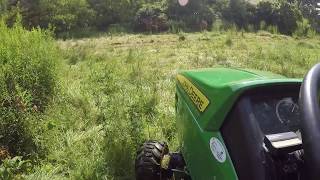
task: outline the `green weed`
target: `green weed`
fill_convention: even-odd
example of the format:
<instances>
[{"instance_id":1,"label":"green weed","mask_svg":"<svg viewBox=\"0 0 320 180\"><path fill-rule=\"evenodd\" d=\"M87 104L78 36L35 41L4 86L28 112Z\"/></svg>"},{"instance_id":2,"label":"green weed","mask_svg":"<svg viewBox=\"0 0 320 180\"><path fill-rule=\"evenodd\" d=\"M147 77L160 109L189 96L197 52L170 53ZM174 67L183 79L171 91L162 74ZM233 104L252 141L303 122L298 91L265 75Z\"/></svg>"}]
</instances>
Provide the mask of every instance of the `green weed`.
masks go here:
<instances>
[{"instance_id":1,"label":"green weed","mask_svg":"<svg viewBox=\"0 0 320 180\"><path fill-rule=\"evenodd\" d=\"M0 111L0 146L6 146L12 155L17 155L26 157L37 156L36 152L39 150L39 143L34 132L37 126L37 119L41 113L45 111L47 106L50 102L58 88L57 66L59 58L58 48L51 37L50 33L39 29L35 29L31 31L27 31L21 27L18 23L9 29L2 20L0 22Z\"/></svg>"}]
</instances>

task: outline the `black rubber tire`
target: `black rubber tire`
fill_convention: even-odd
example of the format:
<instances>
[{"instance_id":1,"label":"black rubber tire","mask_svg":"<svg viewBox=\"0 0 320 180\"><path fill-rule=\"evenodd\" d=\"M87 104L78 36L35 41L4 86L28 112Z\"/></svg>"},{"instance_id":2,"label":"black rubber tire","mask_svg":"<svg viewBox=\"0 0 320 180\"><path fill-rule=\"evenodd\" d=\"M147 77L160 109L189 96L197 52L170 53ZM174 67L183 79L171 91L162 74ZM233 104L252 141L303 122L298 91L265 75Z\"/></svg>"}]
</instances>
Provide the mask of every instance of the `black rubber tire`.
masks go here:
<instances>
[{"instance_id":1,"label":"black rubber tire","mask_svg":"<svg viewBox=\"0 0 320 180\"><path fill-rule=\"evenodd\" d=\"M169 150L168 146L165 142L153 141L151 140L144 143L143 144L138 151L135 163L135 168L136 180L158 180L163 179L161 180L167 179L164 170L161 169L161 161L164 155L168 154Z\"/></svg>"}]
</instances>

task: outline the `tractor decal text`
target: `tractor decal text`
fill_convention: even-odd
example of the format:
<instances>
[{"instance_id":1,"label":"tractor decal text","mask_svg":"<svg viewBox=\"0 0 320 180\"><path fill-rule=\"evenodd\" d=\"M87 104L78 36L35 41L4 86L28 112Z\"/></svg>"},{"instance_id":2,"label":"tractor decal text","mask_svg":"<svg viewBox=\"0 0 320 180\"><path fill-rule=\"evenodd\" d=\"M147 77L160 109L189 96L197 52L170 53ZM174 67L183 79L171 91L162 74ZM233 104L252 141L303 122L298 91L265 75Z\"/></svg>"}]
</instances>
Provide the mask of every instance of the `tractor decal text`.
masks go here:
<instances>
[{"instance_id":1,"label":"tractor decal text","mask_svg":"<svg viewBox=\"0 0 320 180\"><path fill-rule=\"evenodd\" d=\"M199 110L200 112L204 112L208 105L209 105L209 101L207 97L188 80L188 79L181 75L177 75L177 79L181 85L192 101Z\"/></svg>"}]
</instances>

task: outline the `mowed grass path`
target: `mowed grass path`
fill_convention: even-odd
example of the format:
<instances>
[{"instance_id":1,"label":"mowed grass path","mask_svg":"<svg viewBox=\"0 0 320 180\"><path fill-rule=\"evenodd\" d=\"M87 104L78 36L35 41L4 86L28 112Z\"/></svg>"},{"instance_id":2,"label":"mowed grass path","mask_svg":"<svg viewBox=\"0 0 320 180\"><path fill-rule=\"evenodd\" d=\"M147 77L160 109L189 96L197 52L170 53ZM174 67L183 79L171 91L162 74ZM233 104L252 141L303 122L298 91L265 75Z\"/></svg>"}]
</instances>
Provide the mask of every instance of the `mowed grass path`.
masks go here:
<instances>
[{"instance_id":1,"label":"mowed grass path","mask_svg":"<svg viewBox=\"0 0 320 180\"><path fill-rule=\"evenodd\" d=\"M120 35L110 36L88 39L74 40L59 42L60 46L64 49L77 49L79 53L88 55L89 54L104 57L108 62L114 58L119 58L128 63L128 58L132 61L141 63L141 68L151 71L157 69L166 75L176 74L176 70L183 69L204 68L220 66L224 66L250 68L271 71L289 76L300 76L304 74L305 70L315 63L320 56L319 49L320 45L320 41L318 37L311 39L297 39L287 36L270 34L266 32L260 32L256 34L250 33L231 32L211 32L191 34L169 35ZM127 57L132 55L135 57Z\"/></svg>"},{"instance_id":2,"label":"mowed grass path","mask_svg":"<svg viewBox=\"0 0 320 180\"><path fill-rule=\"evenodd\" d=\"M308 69L320 59L320 42L319 38L309 39L297 39L290 37L262 32L256 34L228 31L230 32L209 32L189 34L139 35L108 35L95 38L61 41L57 41L65 59L61 67L61 95L55 99L44 118L48 124L49 130L41 137L49 150L47 158L36 168L36 172L29 176L30 178L53 179L134 179L134 160L137 147L146 139L156 139L168 141L171 149L176 150L179 145L175 129L175 112L174 108L175 76L180 70L200 68L223 67L249 68L270 71L292 77L302 77Z\"/></svg>"}]
</instances>

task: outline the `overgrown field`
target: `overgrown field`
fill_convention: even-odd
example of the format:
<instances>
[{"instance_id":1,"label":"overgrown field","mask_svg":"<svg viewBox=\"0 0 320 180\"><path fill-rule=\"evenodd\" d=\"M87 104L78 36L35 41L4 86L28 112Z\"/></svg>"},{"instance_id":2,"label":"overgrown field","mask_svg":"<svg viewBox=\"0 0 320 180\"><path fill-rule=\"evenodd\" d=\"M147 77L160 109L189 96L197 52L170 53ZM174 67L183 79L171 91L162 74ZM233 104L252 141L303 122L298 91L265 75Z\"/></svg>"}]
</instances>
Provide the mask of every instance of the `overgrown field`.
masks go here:
<instances>
[{"instance_id":1,"label":"overgrown field","mask_svg":"<svg viewBox=\"0 0 320 180\"><path fill-rule=\"evenodd\" d=\"M56 41L60 52L57 74L59 83L57 91L43 113L38 116L37 131L32 131L32 137L39 145L41 154L29 169L17 174L28 179L134 179L134 158L136 150L140 143L147 139L156 139L168 141L172 150L178 148L179 143L176 137L174 101L175 85L175 76L179 70L187 69L217 67L219 66L228 67L251 68L275 72L291 77L302 77L307 70L320 59L319 49L320 43L319 38L309 39L295 39L291 37L261 32L255 34L232 31L225 32L210 32L187 34L139 35L107 35L95 38L61 41Z\"/></svg>"}]
</instances>

